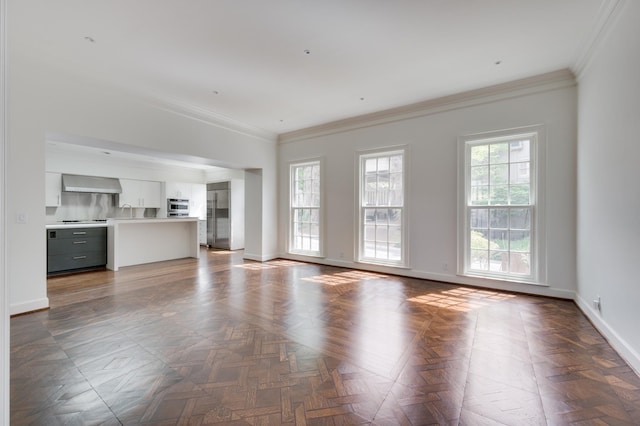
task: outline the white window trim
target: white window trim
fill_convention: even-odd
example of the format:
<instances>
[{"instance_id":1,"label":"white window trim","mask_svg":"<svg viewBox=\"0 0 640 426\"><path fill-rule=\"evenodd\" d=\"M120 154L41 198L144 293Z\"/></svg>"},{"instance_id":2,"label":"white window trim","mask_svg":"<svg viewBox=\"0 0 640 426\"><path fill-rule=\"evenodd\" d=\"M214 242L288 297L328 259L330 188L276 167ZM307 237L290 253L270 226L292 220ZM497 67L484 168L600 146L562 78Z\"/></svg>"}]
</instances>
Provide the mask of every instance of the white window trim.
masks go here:
<instances>
[{"instance_id":1,"label":"white window trim","mask_svg":"<svg viewBox=\"0 0 640 426\"><path fill-rule=\"evenodd\" d=\"M410 168L408 159L411 157L409 144L392 146L368 150L357 151L355 157L355 171L356 195L355 217L356 229L356 240L354 258L360 263L398 268L409 268L409 235L408 231L409 215L409 178ZM362 199L364 188L364 183L362 179L362 162L363 158L385 154L391 155L395 153L402 153L403 157L403 196L402 219L401 224L402 228L401 235L402 240L401 247L401 260L398 262L367 258L363 256L364 227Z\"/></svg>"},{"instance_id":2,"label":"white window trim","mask_svg":"<svg viewBox=\"0 0 640 426\"><path fill-rule=\"evenodd\" d=\"M545 206L546 170L546 135L544 125L533 125L524 127L481 133L465 135L458 138L458 245L457 249L458 261L458 275L530 284L545 285L547 279ZM530 276L522 276L514 274L501 274L468 270L469 248L469 219L467 213L468 194L466 184L468 176L470 158L467 154L467 147L471 145L495 142L502 140L511 140L519 137L530 137L534 142L531 152L530 175L533 218L531 225L532 230L531 249L532 266Z\"/></svg>"},{"instance_id":3,"label":"white window trim","mask_svg":"<svg viewBox=\"0 0 640 426\"><path fill-rule=\"evenodd\" d=\"M287 248L287 253L300 256L317 257L326 257L325 250L326 245L325 242L325 189L325 162L324 157L315 157L306 159L296 160L289 162L289 181L288 186L289 190L288 197L288 225ZM319 248L318 252L299 250L293 249L293 218L292 213L293 209L292 202L292 197L294 193L292 175L294 167L316 164L317 162L320 167L320 196L319 219Z\"/></svg>"}]
</instances>

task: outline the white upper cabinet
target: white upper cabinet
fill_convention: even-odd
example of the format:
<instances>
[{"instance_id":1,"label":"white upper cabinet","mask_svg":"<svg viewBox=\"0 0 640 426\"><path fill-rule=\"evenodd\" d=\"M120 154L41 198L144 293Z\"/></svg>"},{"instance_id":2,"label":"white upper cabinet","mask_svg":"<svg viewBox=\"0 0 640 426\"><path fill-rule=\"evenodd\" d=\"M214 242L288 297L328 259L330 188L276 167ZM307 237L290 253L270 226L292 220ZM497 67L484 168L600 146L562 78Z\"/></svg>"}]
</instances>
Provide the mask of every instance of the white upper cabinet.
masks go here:
<instances>
[{"instance_id":1,"label":"white upper cabinet","mask_svg":"<svg viewBox=\"0 0 640 426\"><path fill-rule=\"evenodd\" d=\"M127 204L134 208L140 207L151 208L162 208L162 182L127 179L119 179L122 187L122 192L119 196L119 207L122 207Z\"/></svg>"},{"instance_id":2,"label":"white upper cabinet","mask_svg":"<svg viewBox=\"0 0 640 426\"><path fill-rule=\"evenodd\" d=\"M191 199L192 195L192 185L194 185L190 183L170 182L166 182L165 187L166 198Z\"/></svg>"},{"instance_id":3,"label":"white upper cabinet","mask_svg":"<svg viewBox=\"0 0 640 426\"><path fill-rule=\"evenodd\" d=\"M62 188L61 177L61 173L45 172L46 179L45 190L45 207L57 207L61 205L61 198Z\"/></svg>"}]
</instances>

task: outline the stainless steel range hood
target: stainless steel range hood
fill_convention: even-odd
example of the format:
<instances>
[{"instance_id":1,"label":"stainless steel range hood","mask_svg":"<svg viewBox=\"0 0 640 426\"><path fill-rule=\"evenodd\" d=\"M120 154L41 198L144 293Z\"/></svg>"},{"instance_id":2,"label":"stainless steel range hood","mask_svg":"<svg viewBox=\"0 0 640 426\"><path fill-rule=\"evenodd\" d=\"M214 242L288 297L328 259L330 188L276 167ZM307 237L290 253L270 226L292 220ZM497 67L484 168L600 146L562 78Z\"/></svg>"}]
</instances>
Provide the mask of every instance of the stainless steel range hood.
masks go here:
<instances>
[{"instance_id":1,"label":"stainless steel range hood","mask_svg":"<svg viewBox=\"0 0 640 426\"><path fill-rule=\"evenodd\" d=\"M65 192L101 193L114 194L123 192L118 178L112 178L80 175L62 174L62 190Z\"/></svg>"}]
</instances>

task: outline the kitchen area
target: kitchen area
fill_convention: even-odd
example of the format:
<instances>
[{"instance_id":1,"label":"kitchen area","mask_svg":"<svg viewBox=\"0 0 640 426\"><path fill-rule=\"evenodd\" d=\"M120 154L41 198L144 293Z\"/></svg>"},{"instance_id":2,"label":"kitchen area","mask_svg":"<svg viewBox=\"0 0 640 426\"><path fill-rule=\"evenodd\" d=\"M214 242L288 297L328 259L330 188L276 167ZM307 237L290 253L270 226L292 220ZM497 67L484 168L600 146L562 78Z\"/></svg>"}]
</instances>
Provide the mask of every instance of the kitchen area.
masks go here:
<instances>
[{"instance_id":1,"label":"kitchen area","mask_svg":"<svg viewBox=\"0 0 640 426\"><path fill-rule=\"evenodd\" d=\"M47 275L78 272L98 268L116 271L121 267L180 258L199 258L201 248L236 250L244 249L244 171L203 166L114 151L99 150L56 142L48 142L45 193L47 253Z\"/></svg>"}]
</instances>

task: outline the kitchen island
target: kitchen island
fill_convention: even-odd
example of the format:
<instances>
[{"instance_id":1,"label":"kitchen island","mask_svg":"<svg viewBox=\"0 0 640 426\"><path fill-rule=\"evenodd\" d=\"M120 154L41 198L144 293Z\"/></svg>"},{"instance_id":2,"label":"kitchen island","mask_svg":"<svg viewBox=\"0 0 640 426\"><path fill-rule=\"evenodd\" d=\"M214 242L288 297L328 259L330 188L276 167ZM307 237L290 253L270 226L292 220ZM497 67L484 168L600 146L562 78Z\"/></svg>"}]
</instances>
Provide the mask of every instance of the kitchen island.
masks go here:
<instances>
[{"instance_id":1,"label":"kitchen island","mask_svg":"<svg viewBox=\"0 0 640 426\"><path fill-rule=\"evenodd\" d=\"M126 219L120 218L107 220L107 268L116 271L121 267L188 257L199 258L198 218L194 217L186 218L138 218Z\"/></svg>"}]
</instances>

